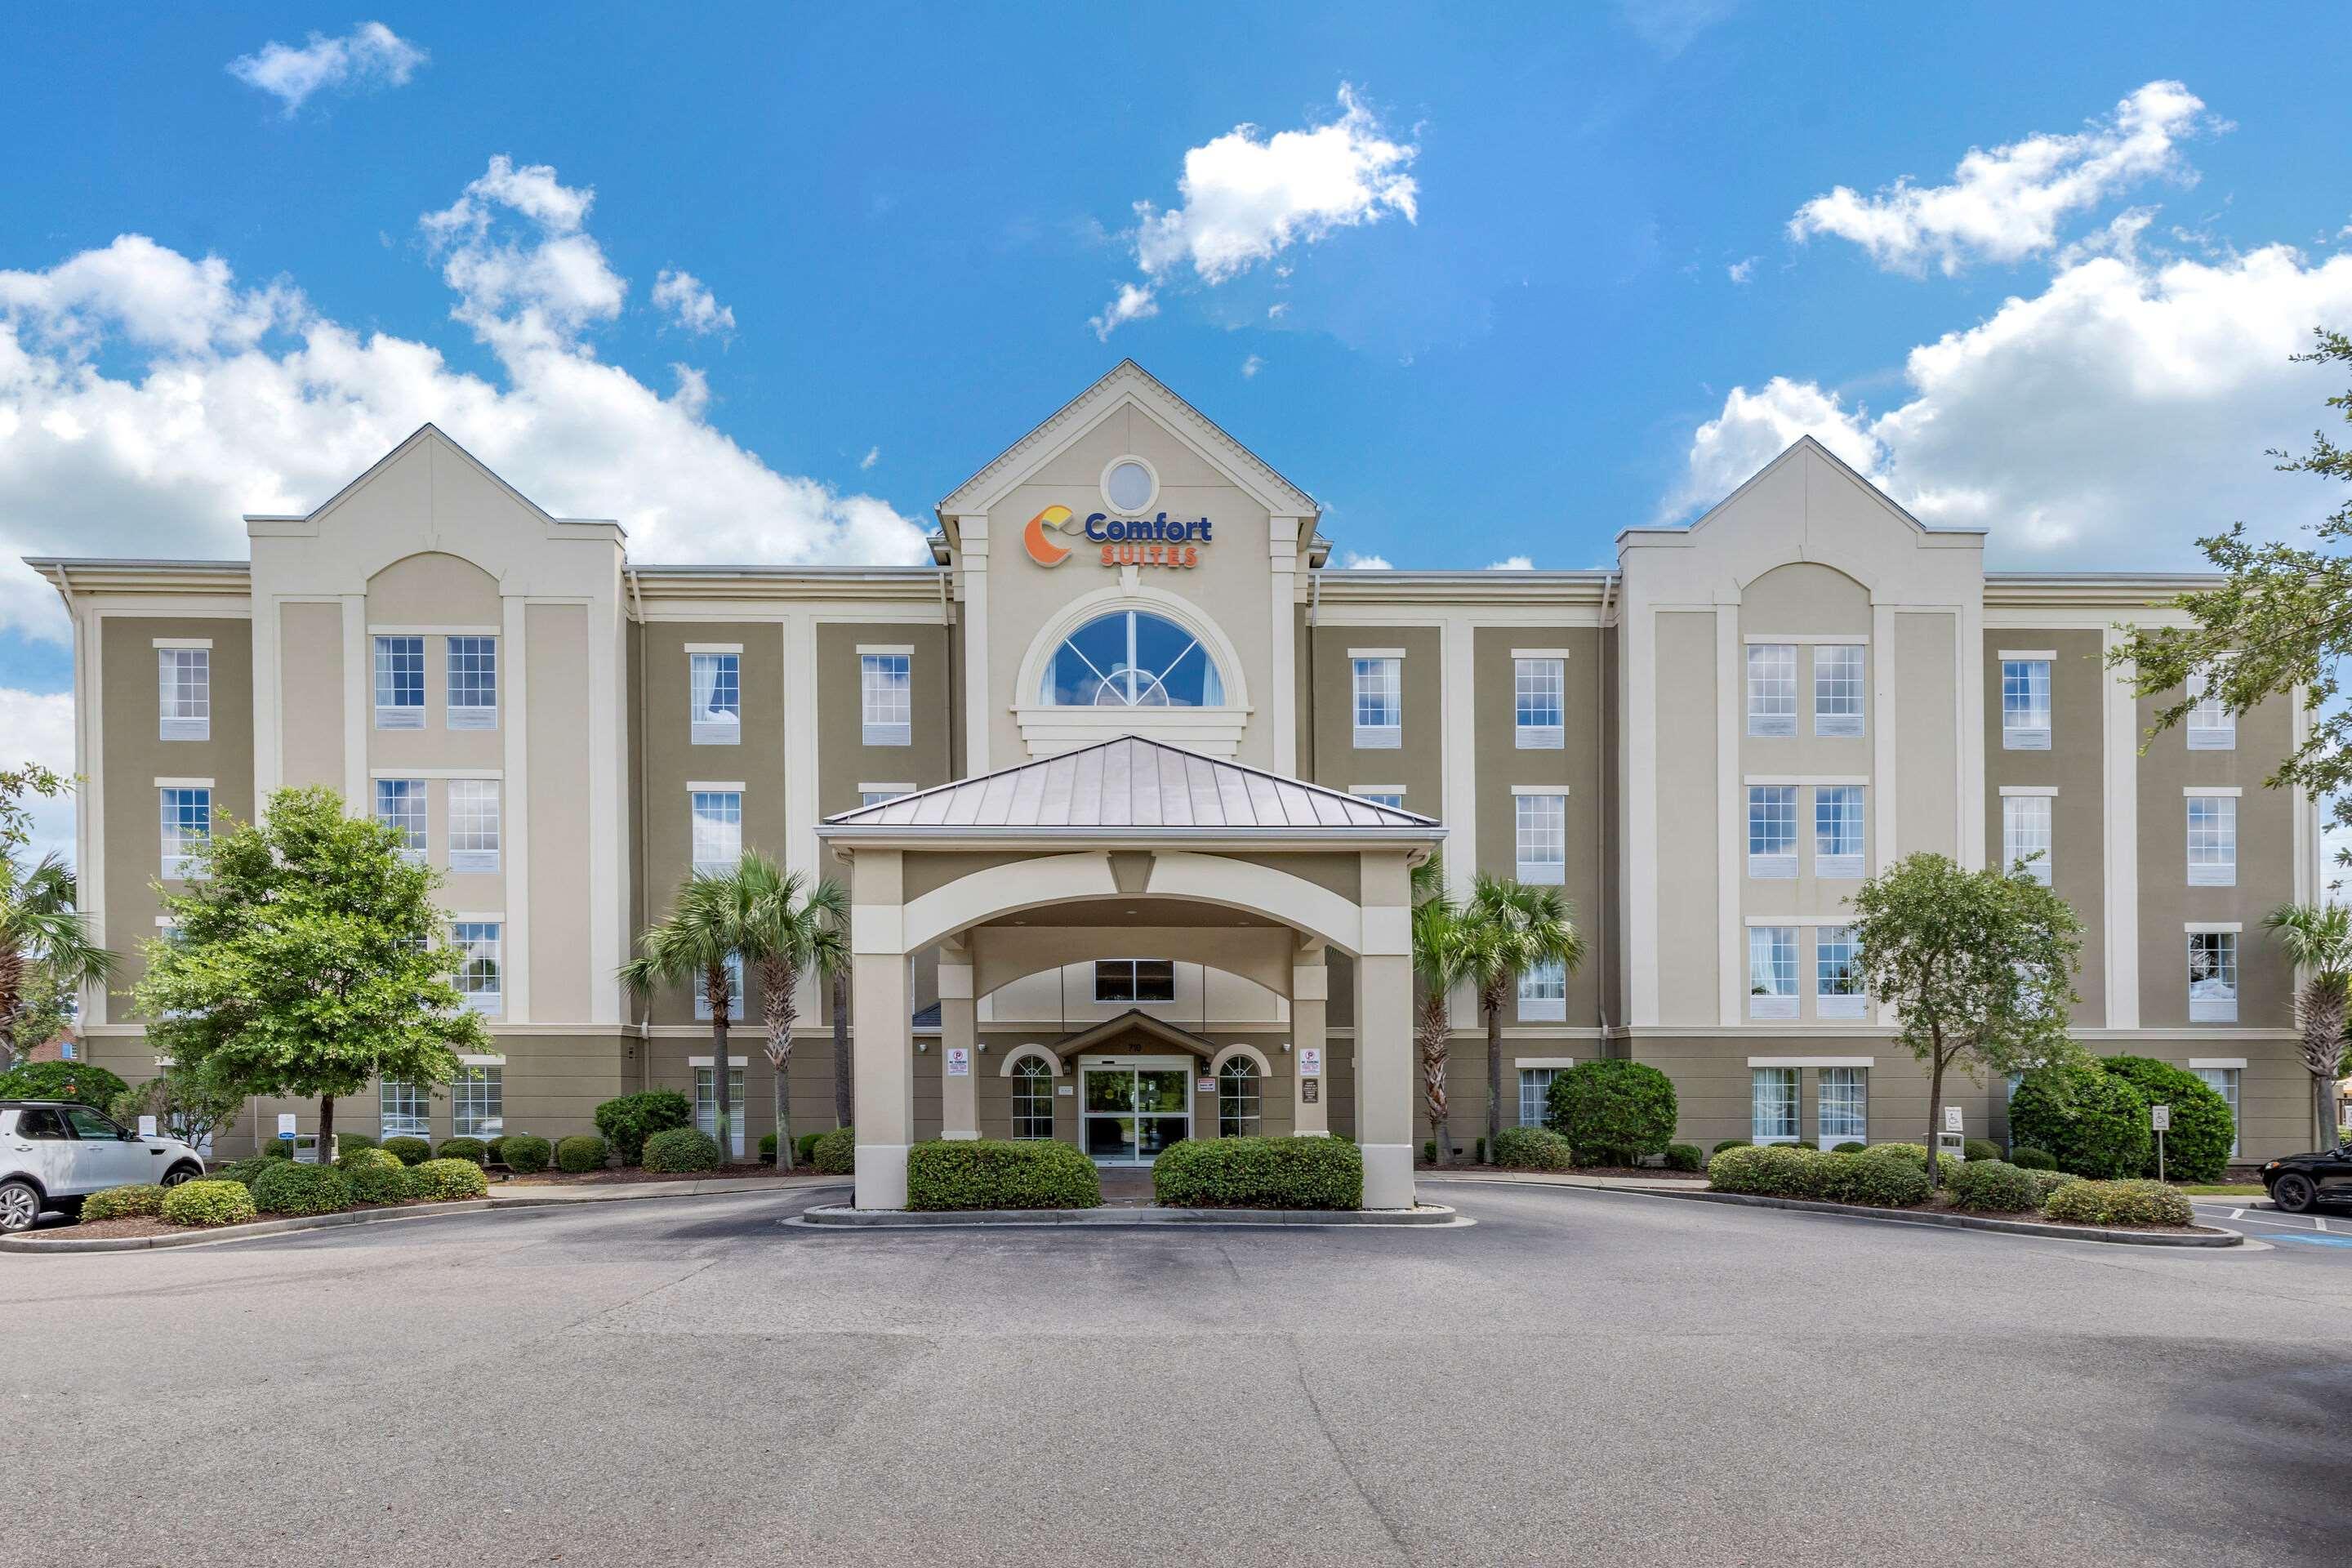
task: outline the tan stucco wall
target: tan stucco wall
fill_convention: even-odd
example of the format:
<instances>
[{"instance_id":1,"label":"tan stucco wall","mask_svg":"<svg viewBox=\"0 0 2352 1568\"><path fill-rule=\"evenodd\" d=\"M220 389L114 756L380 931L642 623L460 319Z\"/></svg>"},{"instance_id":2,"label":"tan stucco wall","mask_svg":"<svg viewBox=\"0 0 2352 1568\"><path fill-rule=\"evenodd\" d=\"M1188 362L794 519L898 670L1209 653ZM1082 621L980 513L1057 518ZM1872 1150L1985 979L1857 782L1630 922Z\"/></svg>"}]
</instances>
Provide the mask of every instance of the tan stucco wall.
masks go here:
<instances>
[{"instance_id":1,"label":"tan stucco wall","mask_svg":"<svg viewBox=\"0 0 2352 1568\"><path fill-rule=\"evenodd\" d=\"M341 792L345 786L344 742L343 608L337 603L295 602L279 605L279 688L283 719L279 739L283 783L288 785L324 784ZM252 686L250 667L238 673L248 691Z\"/></svg>"},{"instance_id":2,"label":"tan stucco wall","mask_svg":"<svg viewBox=\"0 0 2352 1568\"><path fill-rule=\"evenodd\" d=\"M533 604L526 609L527 737L531 763L528 785L531 828L528 883L531 906L529 928L531 1016L538 1021L566 1023L588 1018L595 954L589 941L591 886L587 860L579 850L591 840L586 783L592 763L583 718L587 702L588 619L583 606Z\"/></svg>"},{"instance_id":3,"label":"tan stucco wall","mask_svg":"<svg viewBox=\"0 0 2352 1568\"><path fill-rule=\"evenodd\" d=\"M1404 784L1406 810L1441 817L1444 816L1442 633L1435 627L1320 626L1313 628L1313 782L1344 792L1360 784ZM1354 744L1351 648L1403 648L1402 673L1402 745L1397 749L1357 749Z\"/></svg>"},{"instance_id":4,"label":"tan stucco wall","mask_svg":"<svg viewBox=\"0 0 2352 1568\"><path fill-rule=\"evenodd\" d=\"M1721 910L1718 857L1720 821L1717 724L1717 624L1713 613L1672 612L1655 616L1658 708L1655 717L1659 819L1661 826L1656 853L1658 895L1656 948L1661 975L1661 1015L1673 1022L1712 1023L1719 1016L1719 921L1731 914Z\"/></svg>"},{"instance_id":5,"label":"tan stucco wall","mask_svg":"<svg viewBox=\"0 0 2352 1568\"><path fill-rule=\"evenodd\" d=\"M1897 707L1896 811L1898 847L1902 854L1930 852L1958 858L1958 698L1956 617L1949 614L1897 612L1895 618Z\"/></svg>"},{"instance_id":6,"label":"tan stucco wall","mask_svg":"<svg viewBox=\"0 0 2352 1568\"><path fill-rule=\"evenodd\" d=\"M860 782L912 784L920 788L945 783L950 778L947 627L884 622L880 624L829 624L817 627L818 815L828 816L860 805ZM910 647L910 744L871 746L864 743L858 646Z\"/></svg>"},{"instance_id":7,"label":"tan stucco wall","mask_svg":"<svg viewBox=\"0 0 2352 1568\"><path fill-rule=\"evenodd\" d=\"M478 566L449 554L429 552L405 557L376 573L367 583L366 620L370 627L448 626L499 637L503 649L502 611L497 581ZM499 730L450 730L446 723L447 634L438 631L422 636L425 662L425 726L418 730L376 730L371 709L367 719L370 767L499 767L503 758L503 739ZM584 634L572 665L546 672L573 692L574 722L585 710L585 682L576 679L584 668ZM371 665L366 674L368 700L373 703L373 634L362 646ZM509 683L508 670L500 669L500 726L508 721L504 707ZM544 666L531 668L533 688ZM437 801L443 791L427 789ZM584 625L584 612L572 613Z\"/></svg>"},{"instance_id":8,"label":"tan stucco wall","mask_svg":"<svg viewBox=\"0 0 2352 1568\"><path fill-rule=\"evenodd\" d=\"M2078 1026L2097 1027L2105 1024L2105 751L2103 712L2107 675L2102 665L2102 633L2093 631L2005 627L1986 634L1984 657L1987 864L2004 868L2002 785L2056 786L2053 813L2052 887L2084 923L2080 969L2073 983L2081 1000L2073 1016ZM2001 649L2051 650L2057 655L2052 669L2052 743L2050 751L2007 751L2002 748L2001 659Z\"/></svg>"}]
</instances>

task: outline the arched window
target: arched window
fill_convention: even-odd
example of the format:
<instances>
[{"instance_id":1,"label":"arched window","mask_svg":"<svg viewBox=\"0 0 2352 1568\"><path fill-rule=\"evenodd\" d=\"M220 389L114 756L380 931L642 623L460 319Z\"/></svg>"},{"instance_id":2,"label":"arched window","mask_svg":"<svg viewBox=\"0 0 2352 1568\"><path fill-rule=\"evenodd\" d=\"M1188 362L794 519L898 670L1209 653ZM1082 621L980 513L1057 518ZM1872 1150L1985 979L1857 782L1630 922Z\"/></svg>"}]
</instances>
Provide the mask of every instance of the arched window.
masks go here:
<instances>
[{"instance_id":1,"label":"arched window","mask_svg":"<svg viewBox=\"0 0 2352 1568\"><path fill-rule=\"evenodd\" d=\"M1113 611L1088 621L1062 642L1046 667L1040 700L1048 706L1156 708L1223 707L1226 701L1221 675L1200 639L1166 617L1144 611Z\"/></svg>"},{"instance_id":2,"label":"arched window","mask_svg":"<svg viewBox=\"0 0 2352 1568\"><path fill-rule=\"evenodd\" d=\"M1054 1094L1053 1073L1047 1063L1032 1055L1016 1064L1012 1079L1011 1137L1017 1140L1050 1140L1054 1134L1053 1098Z\"/></svg>"},{"instance_id":3,"label":"arched window","mask_svg":"<svg viewBox=\"0 0 2352 1568\"><path fill-rule=\"evenodd\" d=\"M1236 1056L1224 1063L1218 1077L1219 1137L1257 1136L1260 1132L1262 1080L1255 1063L1246 1056Z\"/></svg>"}]
</instances>

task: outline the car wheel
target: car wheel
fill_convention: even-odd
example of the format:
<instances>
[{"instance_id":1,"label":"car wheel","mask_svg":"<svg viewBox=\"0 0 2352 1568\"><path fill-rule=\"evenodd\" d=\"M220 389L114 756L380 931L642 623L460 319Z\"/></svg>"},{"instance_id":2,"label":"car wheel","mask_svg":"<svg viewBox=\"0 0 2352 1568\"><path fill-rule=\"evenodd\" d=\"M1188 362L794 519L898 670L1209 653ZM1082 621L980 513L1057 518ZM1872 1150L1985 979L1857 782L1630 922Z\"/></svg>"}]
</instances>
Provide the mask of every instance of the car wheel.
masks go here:
<instances>
[{"instance_id":1,"label":"car wheel","mask_svg":"<svg viewBox=\"0 0 2352 1568\"><path fill-rule=\"evenodd\" d=\"M199 1173L194 1165L184 1163L173 1166L163 1175L160 1184L167 1188L176 1186L197 1176Z\"/></svg>"},{"instance_id":2,"label":"car wheel","mask_svg":"<svg viewBox=\"0 0 2352 1568\"><path fill-rule=\"evenodd\" d=\"M2273 1185L2271 1195L2275 1205L2284 1212L2299 1215L2310 1212L2316 1204L2316 1184L2306 1175L2290 1173L2280 1176Z\"/></svg>"},{"instance_id":3,"label":"car wheel","mask_svg":"<svg viewBox=\"0 0 2352 1568\"><path fill-rule=\"evenodd\" d=\"M29 1184L20 1180L12 1180L0 1184L0 1233L16 1233L28 1229L37 1218L42 1206L39 1193Z\"/></svg>"}]
</instances>

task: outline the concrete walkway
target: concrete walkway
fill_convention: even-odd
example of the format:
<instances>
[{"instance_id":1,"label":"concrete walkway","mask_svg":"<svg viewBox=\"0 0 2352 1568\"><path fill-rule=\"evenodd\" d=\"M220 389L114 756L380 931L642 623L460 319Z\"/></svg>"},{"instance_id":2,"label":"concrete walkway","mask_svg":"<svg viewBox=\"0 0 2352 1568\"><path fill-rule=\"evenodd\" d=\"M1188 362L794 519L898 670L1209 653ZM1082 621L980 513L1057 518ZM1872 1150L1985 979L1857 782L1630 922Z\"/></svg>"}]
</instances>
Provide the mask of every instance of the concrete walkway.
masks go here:
<instances>
[{"instance_id":1,"label":"concrete walkway","mask_svg":"<svg viewBox=\"0 0 2352 1568\"><path fill-rule=\"evenodd\" d=\"M688 1181L596 1184L541 1184L509 1182L493 1184L488 1194L488 1202L499 1207L614 1202L675 1197L767 1193L783 1196L818 1186L848 1186L853 1179L847 1175L793 1174L782 1176L721 1177Z\"/></svg>"}]
</instances>

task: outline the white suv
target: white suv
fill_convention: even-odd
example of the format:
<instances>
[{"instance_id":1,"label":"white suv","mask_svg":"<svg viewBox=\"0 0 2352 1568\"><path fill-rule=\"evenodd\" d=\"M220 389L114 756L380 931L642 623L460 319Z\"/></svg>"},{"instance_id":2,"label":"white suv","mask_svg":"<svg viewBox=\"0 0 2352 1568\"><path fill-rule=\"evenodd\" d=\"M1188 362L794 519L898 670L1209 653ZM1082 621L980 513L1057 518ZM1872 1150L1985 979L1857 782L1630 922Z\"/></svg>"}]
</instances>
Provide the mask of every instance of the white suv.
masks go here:
<instances>
[{"instance_id":1,"label":"white suv","mask_svg":"<svg viewBox=\"0 0 2352 1568\"><path fill-rule=\"evenodd\" d=\"M71 1101L0 1100L0 1234L27 1229L46 1208L78 1207L80 1198L103 1188L144 1184L173 1185L204 1173L204 1160L191 1145L173 1138L143 1136L126 1130L88 1105Z\"/></svg>"}]
</instances>

